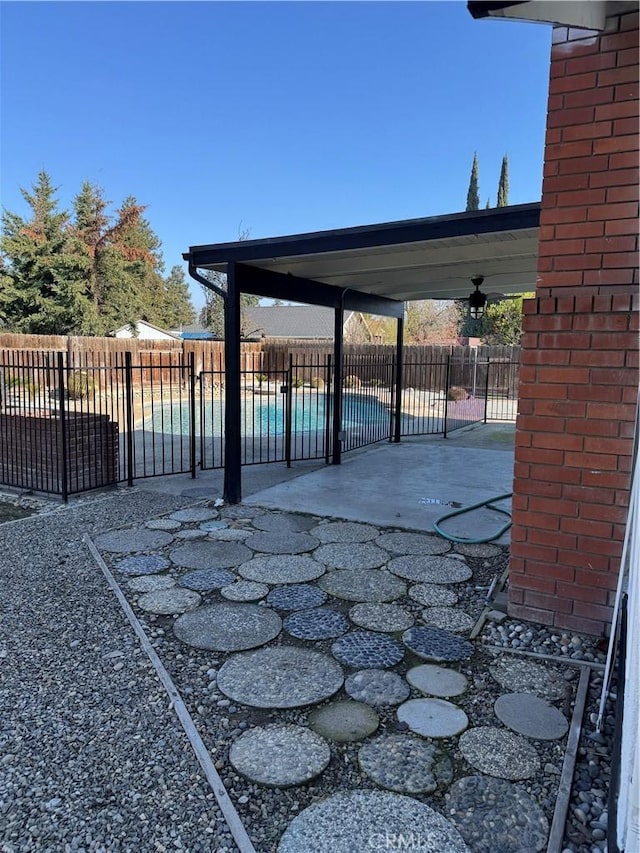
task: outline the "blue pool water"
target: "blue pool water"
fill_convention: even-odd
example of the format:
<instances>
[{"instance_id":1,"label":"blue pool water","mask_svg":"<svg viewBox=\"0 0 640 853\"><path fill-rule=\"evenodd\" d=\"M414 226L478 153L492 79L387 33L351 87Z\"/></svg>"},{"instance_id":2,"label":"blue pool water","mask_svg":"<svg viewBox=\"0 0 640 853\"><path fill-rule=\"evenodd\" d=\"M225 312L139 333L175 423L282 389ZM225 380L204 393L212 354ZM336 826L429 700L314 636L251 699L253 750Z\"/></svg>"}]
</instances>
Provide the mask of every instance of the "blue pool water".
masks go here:
<instances>
[{"instance_id":1,"label":"blue pool water","mask_svg":"<svg viewBox=\"0 0 640 853\"><path fill-rule=\"evenodd\" d=\"M241 411L243 435L277 436L285 434L285 419L284 398L279 395L264 399L253 397L243 403ZM383 427L389 423L389 410L377 398L365 395L345 394L343 398L343 429L352 429L365 425ZM327 423L325 397L304 398L295 394L292 407L292 432L312 432L324 430ZM189 431L189 409L186 402L178 405L164 406L154 411L152 416L145 419L145 426L158 432L187 435ZM207 401L196 402L196 432L208 435L222 435L224 427L224 400Z\"/></svg>"}]
</instances>

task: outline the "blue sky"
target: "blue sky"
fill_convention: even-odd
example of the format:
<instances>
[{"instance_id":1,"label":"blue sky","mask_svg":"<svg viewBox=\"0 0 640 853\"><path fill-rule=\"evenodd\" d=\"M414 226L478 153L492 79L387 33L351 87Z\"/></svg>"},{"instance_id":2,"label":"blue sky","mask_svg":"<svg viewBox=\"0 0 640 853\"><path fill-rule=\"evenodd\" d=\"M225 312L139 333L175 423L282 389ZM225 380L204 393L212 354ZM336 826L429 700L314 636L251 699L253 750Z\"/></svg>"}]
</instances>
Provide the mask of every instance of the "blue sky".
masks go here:
<instances>
[{"instance_id":1,"label":"blue sky","mask_svg":"<svg viewBox=\"0 0 640 853\"><path fill-rule=\"evenodd\" d=\"M507 153L510 166L510 204L540 199L549 60L550 27L502 21L473 21L464 2L139 2L1 2L1 199L3 207L26 216L20 187L30 188L41 168L50 173L63 207L68 207L84 179L100 185L116 208L128 194L147 206L146 217L162 241L166 268L182 263L181 253L191 245L236 240L240 229L257 238L455 212L464 209L473 153L479 153L481 202L495 201L502 155ZM194 304L203 304L198 285L193 285Z\"/></svg>"}]
</instances>

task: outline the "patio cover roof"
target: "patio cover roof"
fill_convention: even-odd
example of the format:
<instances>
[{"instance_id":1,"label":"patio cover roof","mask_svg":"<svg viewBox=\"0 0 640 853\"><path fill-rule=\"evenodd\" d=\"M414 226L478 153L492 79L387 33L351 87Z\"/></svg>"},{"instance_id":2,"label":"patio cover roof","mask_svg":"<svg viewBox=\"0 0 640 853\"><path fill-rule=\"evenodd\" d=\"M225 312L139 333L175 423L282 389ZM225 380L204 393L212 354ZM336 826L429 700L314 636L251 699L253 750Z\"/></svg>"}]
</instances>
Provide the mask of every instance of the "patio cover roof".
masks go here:
<instances>
[{"instance_id":1,"label":"patio cover roof","mask_svg":"<svg viewBox=\"0 0 640 853\"><path fill-rule=\"evenodd\" d=\"M305 298L305 280L400 301L423 299L465 299L472 288L470 280L473 275L484 275L483 292L513 295L535 289L540 203L529 204L326 231L191 247L184 257L193 267L226 272L229 263L238 263L261 270L293 276L288 293L279 298L315 302L313 298ZM259 283L252 291L264 296L277 295L263 290Z\"/></svg>"}]
</instances>

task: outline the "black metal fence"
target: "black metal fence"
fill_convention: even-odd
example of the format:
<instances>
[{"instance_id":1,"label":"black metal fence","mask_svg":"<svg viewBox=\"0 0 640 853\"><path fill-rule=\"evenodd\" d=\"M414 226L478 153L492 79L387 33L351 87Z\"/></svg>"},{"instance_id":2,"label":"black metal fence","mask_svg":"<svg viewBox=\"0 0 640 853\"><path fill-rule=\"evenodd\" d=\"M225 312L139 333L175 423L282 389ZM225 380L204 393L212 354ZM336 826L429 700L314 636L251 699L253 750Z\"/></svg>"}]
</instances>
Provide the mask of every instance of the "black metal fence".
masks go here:
<instances>
[{"instance_id":1,"label":"black metal fence","mask_svg":"<svg viewBox=\"0 0 640 853\"><path fill-rule=\"evenodd\" d=\"M190 473L195 477L198 469L222 468L224 463L225 374L221 363L196 373L193 355L179 360L158 352L148 363L132 363L131 353L113 353L107 363L94 363L91 355L68 362L65 352L0 351L0 483L19 488L68 495L111 484L167 474ZM332 454L334 366L330 355L295 357L290 353L287 363L258 362L242 372L242 463L291 462L308 459L330 459ZM405 361L399 432L402 436L443 434L478 421L515 420L518 363L503 359L457 358L446 353L430 362ZM396 394L396 362L387 356L345 355L342 366L343 386L340 438L343 452L392 438L395 432Z\"/></svg>"}]
</instances>

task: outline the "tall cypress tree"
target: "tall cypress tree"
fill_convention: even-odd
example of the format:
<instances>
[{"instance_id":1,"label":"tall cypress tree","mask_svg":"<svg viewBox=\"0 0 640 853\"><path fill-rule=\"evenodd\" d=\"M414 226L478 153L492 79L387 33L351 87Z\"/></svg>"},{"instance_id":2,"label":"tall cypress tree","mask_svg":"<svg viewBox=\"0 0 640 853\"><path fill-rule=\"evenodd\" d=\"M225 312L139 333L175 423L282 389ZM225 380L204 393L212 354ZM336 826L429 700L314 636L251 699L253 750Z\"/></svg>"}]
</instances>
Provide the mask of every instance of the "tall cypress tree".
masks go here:
<instances>
[{"instance_id":1,"label":"tall cypress tree","mask_svg":"<svg viewBox=\"0 0 640 853\"><path fill-rule=\"evenodd\" d=\"M479 171L478 166L477 151L474 155L467 197L466 211L471 211L478 210L480 206L478 173Z\"/></svg>"},{"instance_id":2,"label":"tall cypress tree","mask_svg":"<svg viewBox=\"0 0 640 853\"><path fill-rule=\"evenodd\" d=\"M505 155L502 160L501 170L497 195L497 207L503 207L508 206L509 202L508 200L509 192L509 180L508 157Z\"/></svg>"}]
</instances>

